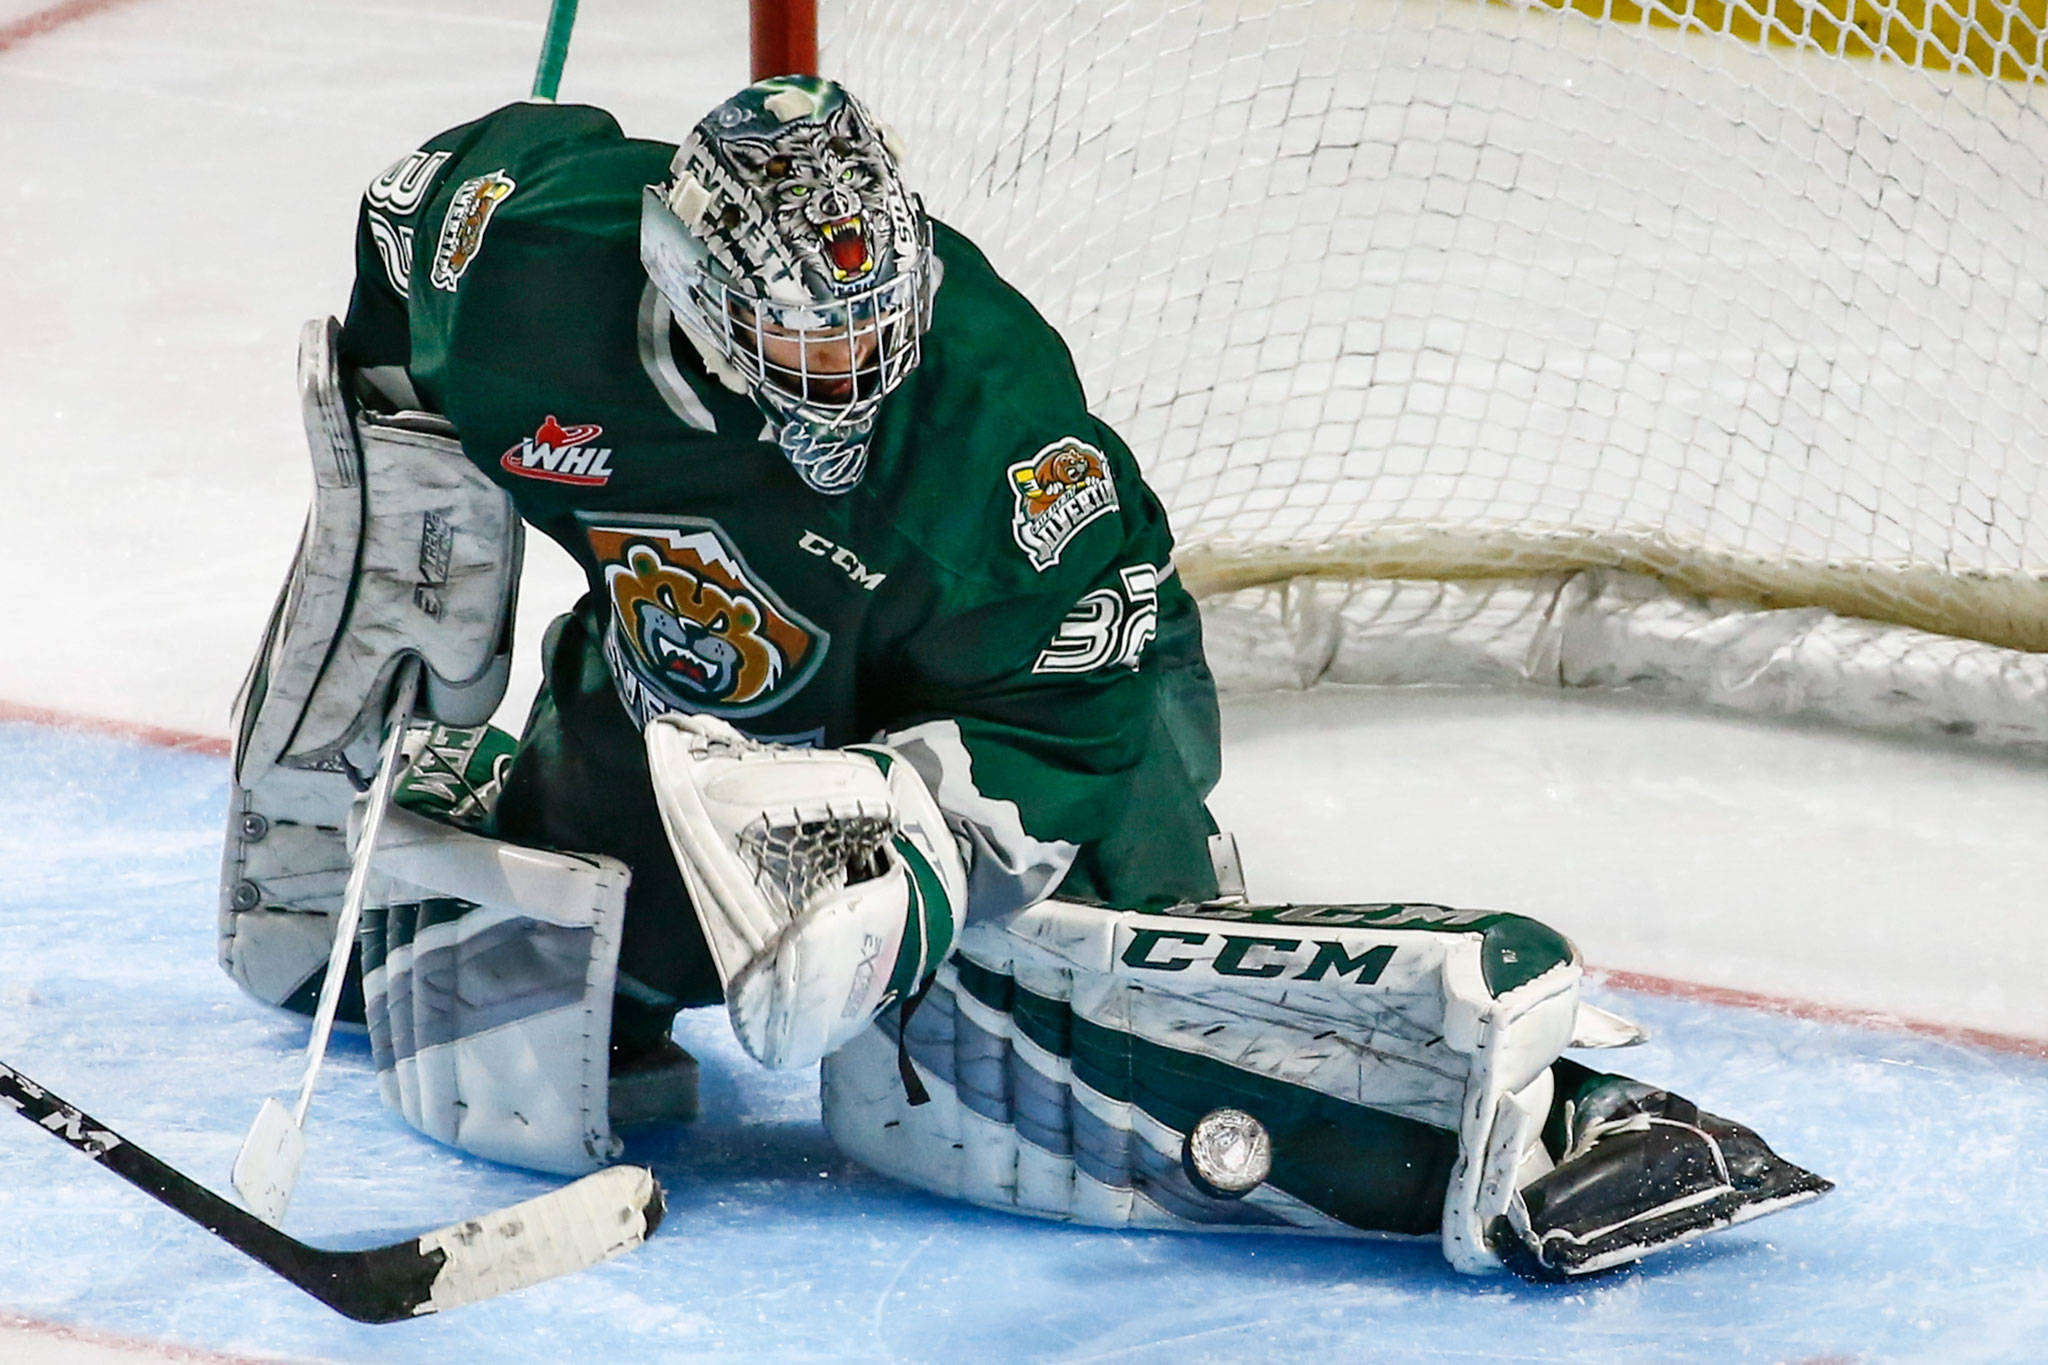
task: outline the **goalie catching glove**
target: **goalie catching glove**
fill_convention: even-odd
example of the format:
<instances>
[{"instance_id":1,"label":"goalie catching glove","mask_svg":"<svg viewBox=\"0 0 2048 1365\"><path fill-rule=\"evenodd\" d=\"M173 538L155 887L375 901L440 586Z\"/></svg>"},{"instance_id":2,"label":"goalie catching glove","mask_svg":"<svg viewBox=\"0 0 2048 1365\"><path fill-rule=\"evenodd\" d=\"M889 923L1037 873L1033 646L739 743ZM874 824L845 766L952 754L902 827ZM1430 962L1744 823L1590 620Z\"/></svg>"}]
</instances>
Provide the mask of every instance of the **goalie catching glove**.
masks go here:
<instances>
[{"instance_id":1,"label":"goalie catching glove","mask_svg":"<svg viewBox=\"0 0 2048 1365\"><path fill-rule=\"evenodd\" d=\"M936 973L962 924L966 895L966 867L940 810L919 776L886 745L816 750L756 742L715 717L668 715L653 720L644 733L654 790L666 831L717 968L735 1033L749 1053L769 1068L793 1068L816 1062L858 1034L888 1005L914 997Z\"/></svg>"}]
</instances>

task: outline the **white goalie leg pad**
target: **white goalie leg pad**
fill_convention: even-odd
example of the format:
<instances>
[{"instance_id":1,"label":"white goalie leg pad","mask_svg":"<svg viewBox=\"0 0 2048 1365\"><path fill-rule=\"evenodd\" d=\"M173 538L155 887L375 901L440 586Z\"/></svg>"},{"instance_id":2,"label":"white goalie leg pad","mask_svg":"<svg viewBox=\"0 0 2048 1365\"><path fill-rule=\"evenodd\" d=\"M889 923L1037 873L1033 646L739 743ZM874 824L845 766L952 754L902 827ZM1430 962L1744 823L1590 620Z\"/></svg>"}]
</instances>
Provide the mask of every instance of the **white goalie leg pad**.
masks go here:
<instances>
[{"instance_id":1,"label":"white goalie leg pad","mask_svg":"<svg viewBox=\"0 0 2048 1365\"><path fill-rule=\"evenodd\" d=\"M1182 906L1154 915L1049 900L1001 923L972 925L902 1037L933 1102L910 1105L897 1074L896 1022L889 1017L824 1062L822 1107L829 1132L848 1155L896 1179L981 1204L1101 1225L1434 1235L1459 1270L1499 1269L1484 1230L1547 1160L1538 1138L1551 1099L1550 1065L1572 1040L1581 967L1568 940L1526 918L1416 906Z\"/></svg>"},{"instance_id":2,"label":"white goalie leg pad","mask_svg":"<svg viewBox=\"0 0 2048 1365\"><path fill-rule=\"evenodd\" d=\"M375 763L381 719L401 661L416 656L425 666L418 716L452 725L478 725L492 714L505 691L523 532L509 498L469 462L445 420L417 413L383 416L355 410L346 397L335 351L338 326L330 319L308 324L301 334L299 377L315 490L295 561L236 702L234 776L221 880L219 957L232 977L263 1000L306 1008L317 991L349 865L342 831L359 784Z\"/></svg>"},{"instance_id":3,"label":"white goalie leg pad","mask_svg":"<svg viewBox=\"0 0 2048 1365\"><path fill-rule=\"evenodd\" d=\"M464 832L393 808L379 842L361 934L369 1031L384 1101L428 1137L496 1161L563 1174L587 1173L619 1155L608 1112L610 1019L629 872L615 859L534 850Z\"/></svg>"},{"instance_id":4,"label":"white goalie leg pad","mask_svg":"<svg viewBox=\"0 0 2048 1365\"><path fill-rule=\"evenodd\" d=\"M756 743L715 717L667 715L647 726L646 742L656 802L723 984L733 1030L749 1053L769 1068L790 1068L814 1063L860 1032L875 1014L927 981L950 946L964 914L966 871L939 809L915 771L882 745L823 751Z\"/></svg>"}]
</instances>

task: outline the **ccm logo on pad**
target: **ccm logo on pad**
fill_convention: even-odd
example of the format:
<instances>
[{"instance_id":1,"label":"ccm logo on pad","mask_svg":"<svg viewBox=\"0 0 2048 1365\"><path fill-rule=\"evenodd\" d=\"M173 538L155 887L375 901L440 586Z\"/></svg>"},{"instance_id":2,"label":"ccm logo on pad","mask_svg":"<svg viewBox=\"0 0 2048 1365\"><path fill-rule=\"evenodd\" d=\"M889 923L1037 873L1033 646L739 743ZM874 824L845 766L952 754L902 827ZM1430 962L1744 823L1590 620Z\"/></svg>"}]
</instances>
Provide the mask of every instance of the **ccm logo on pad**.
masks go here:
<instances>
[{"instance_id":1,"label":"ccm logo on pad","mask_svg":"<svg viewBox=\"0 0 2048 1365\"><path fill-rule=\"evenodd\" d=\"M1343 943L1239 934L1214 935L1195 931L1167 929L1137 929L1120 958L1125 967L1143 971L1178 972L1200 965L1222 976L1264 979L1287 975L1290 980L1320 981L1330 974L1365 985L1376 984L1395 952L1393 945L1378 945L1353 956ZM1222 947L1211 950L1203 947L1220 938Z\"/></svg>"}]
</instances>

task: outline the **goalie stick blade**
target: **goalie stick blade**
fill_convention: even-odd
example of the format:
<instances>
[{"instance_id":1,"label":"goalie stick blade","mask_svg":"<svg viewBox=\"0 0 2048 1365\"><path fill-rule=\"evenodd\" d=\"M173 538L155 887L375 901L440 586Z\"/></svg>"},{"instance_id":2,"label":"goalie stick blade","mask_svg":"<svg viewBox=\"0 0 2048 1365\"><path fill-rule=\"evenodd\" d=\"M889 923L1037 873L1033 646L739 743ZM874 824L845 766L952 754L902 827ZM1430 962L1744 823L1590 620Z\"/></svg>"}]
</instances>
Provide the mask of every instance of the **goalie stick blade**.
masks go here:
<instances>
[{"instance_id":1,"label":"goalie stick blade","mask_svg":"<svg viewBox=\"0 0 2048 1365\"><path fill-rule=\"evenodd\" d=\"M230 1180L247 1207L273 1226L280 1226L300 1172L306 1147L304 1125L325 1056L364 905L370 869L399 771L405 766L402 745L420 688L421 666L417 659L404 659L395 693L388 707L377 772L369 790L367 815L353 853L340 913L332 928L333 937L307 1047L306 1063L295 1107L288 1112L277 1099L266 1099L235 1160Z\"/></svg>"},{"instance_id":2,"label":"goalie stick blade","mask_svg":"<svg viewBox=\"0 0 2048 1365\"><path fill-rule=\"evenodd\" d=\"M471 1303L598 1263L635 1248L659 1226L665 1208L661 1189L648 1169L632 1166L612 1167L520 1204L393 1245L353 1251L323 1249L300 1242L159 1160L17 1071L0 1063L0 1102L337 1311L359 1322L395 1322Z\"/></svg>"},{"instance_id":3,"label":"goalie stick blade","mask_svg":"<svg viewBox=\"0 0 2048 1365\"><path fill-rule=\"evenodd\" d=\"M621 1165L590 1174L565 1187L500 1211L422 1236L416 1245L423 1256L440 1255L443 1259L432 1284L428 1301L412 1310L416 1314L439 1311L505 1293L618 1256L640 1245L658 1227L666 1208L661 1188L648 1168Z\"/></svg>"}]
</instances>

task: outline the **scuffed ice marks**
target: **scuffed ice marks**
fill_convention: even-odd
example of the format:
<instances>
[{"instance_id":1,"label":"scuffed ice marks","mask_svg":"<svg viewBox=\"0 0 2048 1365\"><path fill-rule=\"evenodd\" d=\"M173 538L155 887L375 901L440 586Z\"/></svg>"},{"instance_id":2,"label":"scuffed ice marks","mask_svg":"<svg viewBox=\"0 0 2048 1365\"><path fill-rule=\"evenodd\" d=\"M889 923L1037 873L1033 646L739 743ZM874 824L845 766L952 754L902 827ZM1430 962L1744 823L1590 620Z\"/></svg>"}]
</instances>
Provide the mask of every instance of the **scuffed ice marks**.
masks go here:
<instances>
[{"instance_id":1,"label":"scuffed ice marks","mask_svg":"<svg viewBox=\"0 0 2048 1365\"><path fill-rule=\"evenodd\" d=\"M938 1360L1337 1354L1541 1359L2019 1358L2048 1322L2030 1287L2048 1231L2048 1064L1931 1042L1641 996L1599 996L1652 1028L1659 1040L1628 1055L1629 1068L1742 1115L1787 1155L1839 1179L1839 1192L1807 1210L1682 1248L1635 1272L1564 1288L1454 1278L1430 1244L1335 1245L1302 1238L1109 1234L983 1212L898 1187L840 1159L818 1126L814 1075L767 1073L744 1059L717 1010L685 1015L681 1041L703 1061L705 1120L647 1132L626 1155L652 1165L671 1194L665 1229L635 1254L581 1275L395 1329L355 1328L223 1252L56 1144L0 1130L0 1292L7 1309L129 1335L345 1361L489 1357L508 1341L549 1358L702 1355ZM243 998L212 963L212 900L225 764L110 741L0 726L0 1001L0 1057L81 1098L136 1141L223 1184L245 1113L296 1077L304 1026L278 1020ZM344 1246L384 1243L537 1195L555 1184L424 1142L381 1110L366 1047L341 1037L289 1230ZM47 846L62 851L42 879L17 876Z\"/></svg>"}]
</instances>

